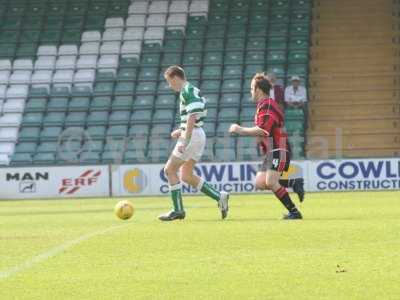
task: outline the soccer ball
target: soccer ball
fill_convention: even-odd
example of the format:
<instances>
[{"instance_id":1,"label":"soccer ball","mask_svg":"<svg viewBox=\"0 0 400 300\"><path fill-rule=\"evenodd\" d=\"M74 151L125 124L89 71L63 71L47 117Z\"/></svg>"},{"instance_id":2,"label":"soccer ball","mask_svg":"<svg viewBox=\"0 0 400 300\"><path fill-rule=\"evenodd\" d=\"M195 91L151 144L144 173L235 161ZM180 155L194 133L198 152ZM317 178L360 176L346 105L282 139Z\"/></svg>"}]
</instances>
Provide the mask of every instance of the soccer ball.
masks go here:
<instances>
[{"instance_id":1,"label":"soccer ball","mask_svg":"<svg viewBox=\"0 0 400 300\"><path fill-rule=\"evenodd\" d=\"M124 201L119 201L116 205L114 211L117 217L123 220L126 220L132 217L134 210L133 206L129 201L123 200Z\"/></svg>"}]
</instances>

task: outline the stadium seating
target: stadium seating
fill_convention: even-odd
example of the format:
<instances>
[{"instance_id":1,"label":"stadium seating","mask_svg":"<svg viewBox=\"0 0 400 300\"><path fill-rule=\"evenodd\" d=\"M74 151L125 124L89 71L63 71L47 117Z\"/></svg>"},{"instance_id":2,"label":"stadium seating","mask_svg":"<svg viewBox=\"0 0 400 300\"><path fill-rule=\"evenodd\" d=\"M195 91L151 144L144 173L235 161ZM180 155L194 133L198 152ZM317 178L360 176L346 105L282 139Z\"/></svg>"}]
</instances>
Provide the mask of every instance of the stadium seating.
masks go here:
<instances>
[{"instance_id":1,"label":"stadium seating","mask_svg":"<svg viewBox=\"0 0 400 300\"><path fill-rule=\"evenodd\" d=\"M225 137L230 146L223 150L216 144L208 144L204 160L241 160L256 159L254 149L243 152L238 140L229 138L227 132L230 122L247 122L252 120L254 106L249 100L249 80L256 71L274 71L283 85L292 74L300 75L304 81L308 78L308 56L311 8L311 0L203 0L139 1L119 0L41 1L5 0L0 2L0 12L3 17L0 30L0 98L3 117L0 118L0 154L1 164L43 164L80 162L85 163L111 163L115 157L124 162L163 162L172 146L168 138L168 132L176 127L176 115L179 108L177 99L163 79L163 71L169 64L182 64L190 80L201 88L208 101L208 117L205 126L208 137ZM81 128L86 132L79 144L81 148L75 156L61 155L59 147L54 147L67 128ZM299 111L287 111L287 128L290 134L300 135L303 140L294 146L300 148L295 158L303 158L304 129L304 115ZM106 149L107 141L125 138L127 146L121 148L122 154L118 156L115 149ZM132 145L140 136L146 138L139 150Z\"/></svg>"}]
</instances>

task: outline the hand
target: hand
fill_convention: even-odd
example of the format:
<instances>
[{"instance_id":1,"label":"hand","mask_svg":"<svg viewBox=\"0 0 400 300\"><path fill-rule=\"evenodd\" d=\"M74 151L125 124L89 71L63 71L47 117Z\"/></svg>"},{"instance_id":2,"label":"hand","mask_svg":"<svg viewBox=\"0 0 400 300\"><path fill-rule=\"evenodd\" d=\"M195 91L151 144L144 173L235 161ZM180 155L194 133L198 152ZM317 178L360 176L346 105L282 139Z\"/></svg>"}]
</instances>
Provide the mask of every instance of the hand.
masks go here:
<instances>
[{"instance_id":1,"label":"hand","mask_svg":"<svg viewBox=\"0 0 400 300\"><path fill-rule=\"evenodd\" d=\"M242 127L237 124L232 124L229 129L229 133L233 133L240 134Z\"/></svg>"},{"instance_id":2,"label":"hand","mask_svg":"<svg viewBox=\"0 0 400 300\"><path fill-rule=\"evenodd\" d=\"M174 130L171 134L171 138L176 139L178 139L181 135L182 130L181 129L178 129Z\"/></svg>"},{"instance_id":3,"label":"hand","mask_svg":"<svg viewBox=\"0 0 400 300\"><path fill-rule=\"evenodd\" d=\"M183 153L184 153L184 152L186 148L186 146L184 145L179 145L177 148L178 152Z\"/></svg>"}]
</instances>

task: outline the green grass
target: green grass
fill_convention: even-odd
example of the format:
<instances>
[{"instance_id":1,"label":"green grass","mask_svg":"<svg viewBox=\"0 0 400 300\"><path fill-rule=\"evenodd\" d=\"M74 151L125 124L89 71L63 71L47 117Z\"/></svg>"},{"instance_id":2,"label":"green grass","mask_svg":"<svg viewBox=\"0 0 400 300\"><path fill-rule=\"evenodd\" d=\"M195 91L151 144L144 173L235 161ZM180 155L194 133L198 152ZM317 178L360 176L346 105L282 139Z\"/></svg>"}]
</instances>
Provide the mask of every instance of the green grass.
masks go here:
<instances>
[{"instance_id":1,"label":"green grass","mask_svg":"<svg viewBox=\"0 0 400 300\"><path fill-rule=\"evenodd\" d=\"M119 221L113 214L113 207L118 199L38 201L0 201L0 299L214 299L398 299L400 294L400 204L400 192L365 192L361 193L340 193L308 194L302 209L305 219L301 221L281 221L282 207L271 195L241 195L231 197L231 213L227 221L220 221L215 202L202 197L188 197L184 200L187 207L187 220L172 223L160 223L155 217L169 208L169 198L153 198L131 199L137 211L130 221Z\"/></svg>"}]
</instances>

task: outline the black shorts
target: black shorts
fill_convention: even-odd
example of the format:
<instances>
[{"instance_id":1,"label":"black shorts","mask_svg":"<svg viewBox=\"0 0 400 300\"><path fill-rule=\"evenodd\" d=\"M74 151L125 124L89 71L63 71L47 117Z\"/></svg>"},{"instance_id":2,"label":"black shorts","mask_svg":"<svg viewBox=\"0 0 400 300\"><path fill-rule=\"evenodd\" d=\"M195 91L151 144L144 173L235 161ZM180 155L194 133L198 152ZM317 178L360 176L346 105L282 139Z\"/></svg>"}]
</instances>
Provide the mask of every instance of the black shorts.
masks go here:
<instances>
[{"instance_id":1,"label":"black shorts","mask_svg":"<svg viewBox=\"0 0 400 300\"><path fill-rule=\"evenodd\" d=\"M272 170L281 173L288 171L290 164L290 153L289 151L281 150L276 150L268 153L265 158L263 162L259 167L259 171L261 172L265 172L268 170Z\"/></svg>"}]
</instances>

